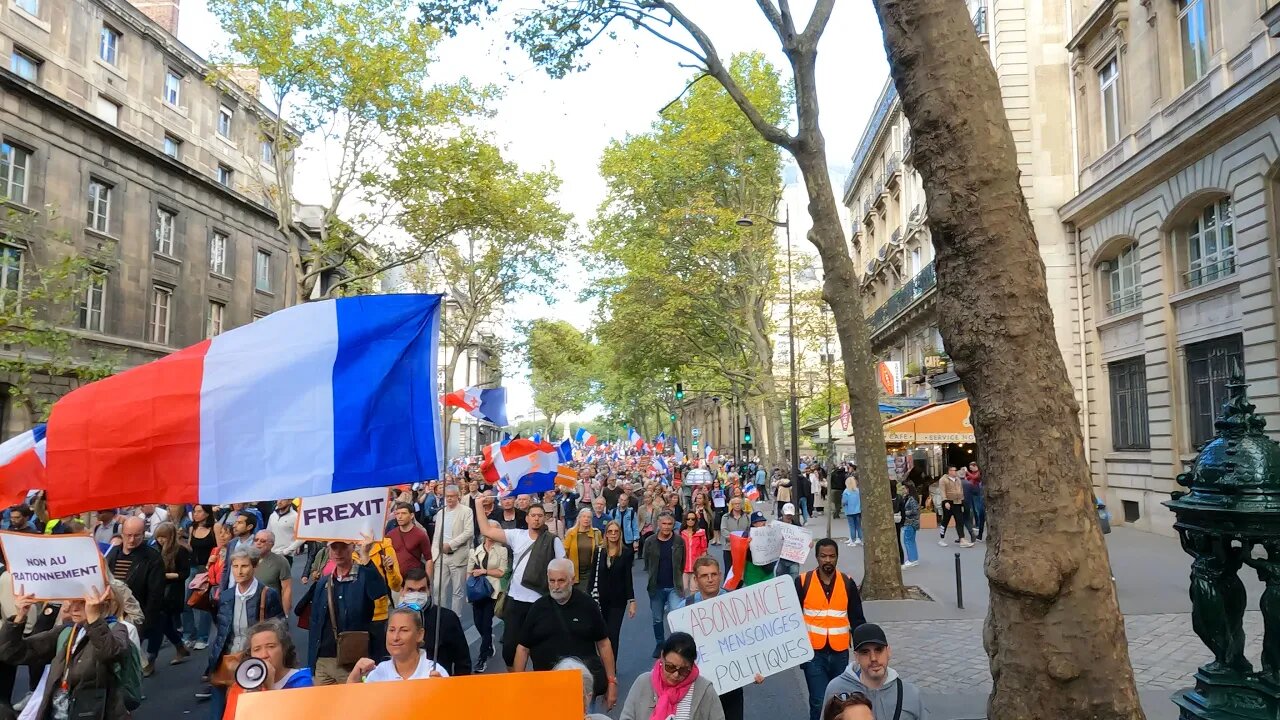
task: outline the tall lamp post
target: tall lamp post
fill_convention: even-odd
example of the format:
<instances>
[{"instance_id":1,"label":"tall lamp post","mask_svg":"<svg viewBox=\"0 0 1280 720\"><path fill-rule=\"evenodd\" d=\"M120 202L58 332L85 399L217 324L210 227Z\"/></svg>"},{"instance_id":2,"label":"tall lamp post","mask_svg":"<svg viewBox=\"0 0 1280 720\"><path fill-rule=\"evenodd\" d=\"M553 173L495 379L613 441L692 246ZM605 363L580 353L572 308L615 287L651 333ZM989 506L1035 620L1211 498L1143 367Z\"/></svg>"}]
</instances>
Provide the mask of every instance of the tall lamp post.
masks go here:
<instances>
[{"instance_id":1,"label":"tall lamp post","mask_svg":"<svg viewBox=\"0 0 1280 720\"><path fill-rule=\"evenodd\" d=\"M785 228L787 259L789 374L790 456L790 475L793 489L799 487L798 426L798 407L796 381L796 370L794 320L794 303L791 242L789 218L789 205L785 205L784 219L780 221L773 218L755 213L746 212L735 222L738 226L746 228L754 226L755 222L752 218L758 218L767 222L777 228Z\"/></svg>"},{"instance_id":2,"label":"tall lamp post","mask_svg":"<svg viewBox=\"0 0 1280 720\"><path fill-rule=\"evenodd\" d=\"M828 495L825 514L826 524L826 538L832 537L832 518L835 512L833 501L840 501L840 499L830 497L831 487L830 475L834 472L835 453L832 426L833 421L832 412L832 359L830 343L830 319L827 315L829 309L826 305L822 306L824 322L824 338L826 369L826 390L828 458L827 466L828 478Z\"/></svg>"}]
</instances>

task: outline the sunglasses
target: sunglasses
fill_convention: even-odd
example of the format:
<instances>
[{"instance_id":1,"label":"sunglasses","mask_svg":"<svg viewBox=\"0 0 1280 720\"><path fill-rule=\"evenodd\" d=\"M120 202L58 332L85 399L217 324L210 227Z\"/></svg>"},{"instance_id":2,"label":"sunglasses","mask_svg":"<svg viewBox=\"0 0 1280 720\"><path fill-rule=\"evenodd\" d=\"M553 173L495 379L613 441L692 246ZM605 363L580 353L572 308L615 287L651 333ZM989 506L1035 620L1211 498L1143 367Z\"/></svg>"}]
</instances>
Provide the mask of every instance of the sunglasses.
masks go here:
<instances>
[{"instance_id":1,"label":"sunglasses","mask_svg":"<svg viewBox=\"0 0 1280 720\"><path fill-rule=\"evenodd\" d=\"M679 666L665 662L663 664L663 668L666 673L680 677L684 677L691 673L693 665Z\"/></svg>"}]
</instances>

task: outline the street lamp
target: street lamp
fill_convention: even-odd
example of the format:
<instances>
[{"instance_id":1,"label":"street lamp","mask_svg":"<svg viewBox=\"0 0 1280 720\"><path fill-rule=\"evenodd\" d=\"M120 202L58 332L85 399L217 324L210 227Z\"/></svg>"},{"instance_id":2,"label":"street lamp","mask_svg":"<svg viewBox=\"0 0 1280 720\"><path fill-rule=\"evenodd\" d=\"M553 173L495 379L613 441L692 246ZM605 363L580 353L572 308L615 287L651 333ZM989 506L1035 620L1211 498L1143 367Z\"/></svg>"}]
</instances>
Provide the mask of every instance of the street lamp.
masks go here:
<instances>
[{"instance_id":1,"label":"street lamp","mask_svg":"<svg viewBox=\"0 0 1280 720\"><path fill-rule=\"evenodd\" d=\"M834 440L832 426L833 422L832 413L832 363L833 359L831 353L831 323L828 317L829 307L824 304L822 308L824 323L824 339L827 382L826 387L828 458L827 466L828 478L828 496L826 504L826 537L830 538L832 534L832 519L835 509L832 500L841 501L830 496L831 487L830 474L834 472L835 455Z\"/></svg>"},{"instance_id":2,"label":"street lamp","mask_svg":"<svg viewBox=\"0 0 1280 720\"><path fill-rule=\"evenodd\" d=\"M747 228L754 227L755 221L751 218L758 218L767 222L777 228L785 228L787 258L788 316L789 371L790 452L791 456L790 469L792 488L799 488L798 425L794 320L794 304L791 241L788 204L784 208L784 217L782 221L755 213L746 212L734 222L737 226Z\"/></svg>"}]
</instances>

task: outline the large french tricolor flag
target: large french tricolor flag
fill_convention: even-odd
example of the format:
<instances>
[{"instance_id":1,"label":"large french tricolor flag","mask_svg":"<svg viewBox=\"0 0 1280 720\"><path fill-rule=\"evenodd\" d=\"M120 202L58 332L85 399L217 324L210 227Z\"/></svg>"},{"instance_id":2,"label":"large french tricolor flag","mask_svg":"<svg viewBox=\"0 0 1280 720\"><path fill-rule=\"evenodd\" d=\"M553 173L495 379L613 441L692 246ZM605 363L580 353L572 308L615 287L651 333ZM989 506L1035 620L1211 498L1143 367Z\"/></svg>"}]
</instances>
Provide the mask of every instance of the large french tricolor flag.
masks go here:
<instances>
[{"instance_id":1,"label":"large french tricolor flag","mask_svg":"<svg viewBox=\"0 0 1280 720\"><path fill-rule=\"evenodd\" d=\"M575 437L575 441L580 445L586 447L591 447L597 444L597 437L586 429L584 426L577 431Z\"/></svg>"},{"instance_id":2,"label":"large french tricolor flag","mask_svg":"<svg viewBox=\"0 0 1280 720\"><path fill-rule=\"evenodd\" d=\"M406 294L365 296L309 303L283 310L150 363L75 390L54 405L48 426L48 508L54 516L147 502L212 504L321 495L354 489L410 483L442 477L443 459L436 377L441 296Z\"/></svg>"},{"instance_id":3,"label":"large french tricolor flag","mask_svg":"<svg viewBox=\"0 0 1280 720\"><path fill-rule=\"evenodd\" d=\"M498 486L502 495L541 493L554 489L561 464L559 448L551 444L524 438L517 438L504 445L496 443L483 447L484 461L481 468L485 479Z\"/></svg>"}]
</instances>

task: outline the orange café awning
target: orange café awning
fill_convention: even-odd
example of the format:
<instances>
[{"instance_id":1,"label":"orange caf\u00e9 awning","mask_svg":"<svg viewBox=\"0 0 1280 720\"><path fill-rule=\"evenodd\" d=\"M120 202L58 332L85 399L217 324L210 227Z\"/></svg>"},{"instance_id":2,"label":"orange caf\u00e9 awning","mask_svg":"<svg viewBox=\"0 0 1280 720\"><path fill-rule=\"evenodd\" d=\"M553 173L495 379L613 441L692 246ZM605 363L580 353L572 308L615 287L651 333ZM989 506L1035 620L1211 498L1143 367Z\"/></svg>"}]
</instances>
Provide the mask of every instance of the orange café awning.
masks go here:
<instances>
[{"instance_id":1,"label":"orange caf\u00e9 awning","mask_svg":"<svg viewBox=\"0 0 1280 720\"><path fill-rule=\"evenodd\" d=\"M975 439L970 420L970 410L968 400L964 399L950 403L926 405L885 423L884 427L885 441L891 443L914 443L918 444L943 443L974 443Z\"/></svg>"}]
</instances>

